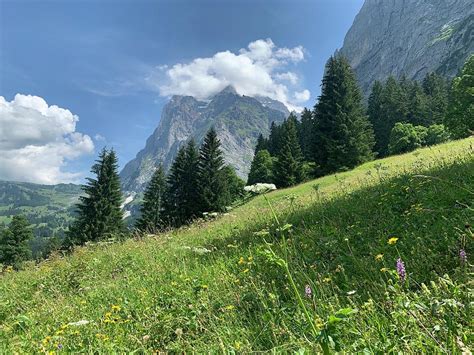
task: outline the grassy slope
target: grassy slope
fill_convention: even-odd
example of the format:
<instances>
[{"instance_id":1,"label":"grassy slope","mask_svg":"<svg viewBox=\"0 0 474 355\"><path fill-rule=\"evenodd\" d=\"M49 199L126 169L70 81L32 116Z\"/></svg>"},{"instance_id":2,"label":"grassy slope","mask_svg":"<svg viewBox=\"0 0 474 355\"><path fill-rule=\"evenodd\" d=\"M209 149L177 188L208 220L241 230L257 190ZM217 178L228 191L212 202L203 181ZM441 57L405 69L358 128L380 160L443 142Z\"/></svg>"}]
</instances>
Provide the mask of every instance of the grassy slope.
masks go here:
<instances>
[{"instance_id":1,"label":"grassy slope","mask_svg":"<svg viewBox=\"0 0 474 355\"><path fill-rule=\"evenodd\" d=\"M261 196L213 222L201 223L162 235L110 245L102 245L80 248L70 257L53 259L21 272L5 273L0 282L0 352L57 350L58 344L65 350L85 351L166 350L170 351L295 350L320 351L283 269L264 253L270 246L280 257L287 253L289 268L302 297L306 283L312 286L314 297L302 299L318 329L327 329L336 345L349 352L365 350L416 352L450 351L457 352L471 345L468 336L472 328L469 304L472 299L468 266L461 267L458 256L461 247L472 253L472 240L474 180L474 138L365 164L352 171L322 178L288 189L276 191L267 195L282 224L292 224L292 230L285 232L286 250L277 231L266 200ZM327 319L344 306L358 310L347 319L328 328ZM394 270L397 257L404 258L408 274L408 282L401 285ZM90 324L78 326L67 324L86 319ZM395 236L400 238L395 245L389 245L386 240ZM374 256L382 253L384 259L376 261Z\"/></svg>"}]
</instances>

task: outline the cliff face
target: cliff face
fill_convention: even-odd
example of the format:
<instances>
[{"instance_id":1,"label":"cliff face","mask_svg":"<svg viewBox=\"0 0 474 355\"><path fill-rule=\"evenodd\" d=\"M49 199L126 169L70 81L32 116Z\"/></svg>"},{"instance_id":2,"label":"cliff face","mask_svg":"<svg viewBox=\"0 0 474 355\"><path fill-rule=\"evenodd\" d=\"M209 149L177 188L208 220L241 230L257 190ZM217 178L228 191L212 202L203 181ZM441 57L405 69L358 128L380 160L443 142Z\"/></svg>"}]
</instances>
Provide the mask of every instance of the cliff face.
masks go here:
<instances>
[{"instance_id":1,"label":"cliff face","mask_svg":"<svg viewBox=\"0 0 474 355\"><path fill-rule=\"evenodd\" d=\"M384 80L390 75L399 76L404 75L413 79L421 79L429 72L434 71L448 77L453 77L462 66L470 53L474 53L474 4L472 0L366 0L345 38L343 46L339 52L348 58L355 71L363 91L366 95L370 92L371 86L375 80Z\"/></svg>"},{"instance_id":2,"label":"cliff face","mask_svg":"<svg viewBox=\"0 0 474 355\"><path fill-rule=\"evenodd\" d=\"M253 98L239 95L229 86L206 103L189 96L173 96L169 103L164 106L159 124L153 134L148 138L144 149L139 152L136 157L127 164L120 174L124 191L142 191L158 164L162 163L166 169L170 167L179 147L192 137L200 144L210 126L214 126L221 142L226 162L234 167L240 176L245 177L248 173L257 137L261 133L265 135L269 133L269 128L272 121L280 122L290 114L284 105L274 100L263 98Z\"/></svg>"}]
</instances>

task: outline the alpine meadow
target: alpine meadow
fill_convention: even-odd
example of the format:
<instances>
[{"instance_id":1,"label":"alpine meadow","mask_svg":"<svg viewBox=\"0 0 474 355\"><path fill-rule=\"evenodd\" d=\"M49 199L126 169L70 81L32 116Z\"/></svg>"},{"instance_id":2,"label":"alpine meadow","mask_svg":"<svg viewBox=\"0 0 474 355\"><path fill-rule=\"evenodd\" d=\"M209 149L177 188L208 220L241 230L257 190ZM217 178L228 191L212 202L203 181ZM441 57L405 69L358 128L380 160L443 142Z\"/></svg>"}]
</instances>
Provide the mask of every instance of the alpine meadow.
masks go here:
<instances>
[{"instance_id":1,"label":"alpine meadow","mask_svg":"<svg viewBox=\"0 0 474 355\"><path fill-rule=\"evenodd\" d=\"M6 0L0 4L1 58L0 95L0 354L230 353L365 354L472 354L473 343L474 159L474 8L470 0L382 0L286 1L148 0L48 2Z\"/></svg>"}]
</instances>

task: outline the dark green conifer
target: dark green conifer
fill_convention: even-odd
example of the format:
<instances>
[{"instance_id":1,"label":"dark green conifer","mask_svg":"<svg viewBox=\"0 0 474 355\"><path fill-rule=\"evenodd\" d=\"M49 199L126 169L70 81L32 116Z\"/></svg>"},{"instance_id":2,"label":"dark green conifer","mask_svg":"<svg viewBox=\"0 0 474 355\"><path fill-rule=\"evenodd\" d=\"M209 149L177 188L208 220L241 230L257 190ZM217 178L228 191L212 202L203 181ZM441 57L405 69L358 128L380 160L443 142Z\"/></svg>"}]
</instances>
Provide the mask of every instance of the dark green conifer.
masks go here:
<instances>
[{"instance_id":1,"label":"dark green conifer","mask_svg":"<svg viewBox=\"0 0 474 355\"><path fill-rule=\"evenodd\" d=\"M135 227L140 231L150 233L155 233L165 227L164 212L164 202L166 191L166 179L163 167L160 164L154 173L145 191L144 196L143 203L140 209L140 216L136 222Z\"/></svg>"},{"instance_id":2,"label":"dark green conifer","mask_svg":"<svg viewBox=\"0 0 474 355\"><path fill-rule=\"evenodd\" d=\"M66 246L70 246L74 244L82 244L88 241L96 241L113 237L120 236L124 232L123 215L121 208L122 198L116 153L112 150L108 151L104 148L99 155L98 159L91 169L96 178L87 178L87 184L82 187L85 195L80 197L80 200L77 206L77 217L67 233Z\"/></svg>"},{"instance_id":3,"label":"dark green conifer","mask_svg":"<svg viewBox=\"0 0 474 355\"><path fill-rule=\"evenodd\" d=\"M26 218L21 215L15 215L12 219L8 227L1 230L0 237L0 264L9 265L15 268L19 268L22 262L31 258L31 251L28 243L33 237L32 230Z\"/></svg>"},{"instance_id":4,"label":"dark green conifer","mask_svg":"<svg viewBox=\"0 0 474 355\"><path fill-rule=\"evenodd\" d=\"M374 143L373 131L365 112L361 93L356 81L355 76L346 59L342 57L331 57L327 64L322 86L322 92L315 110L314 144L315 161L321 174L329 173L343 169L348 169L373 158L372 150Z\"/></svg>"},{"instance_id":5,"label":"dark green conifer","mask_svg":"<svg viewBox=\"0 0 474 355\"><path fill-rule=\"evenodd\" d=\"M274 183L273 172L273 160L268 150L259 150L255 155L252 161L249 174L247 184L252 185L256 183Z\"/></svg>"}]
</instances>

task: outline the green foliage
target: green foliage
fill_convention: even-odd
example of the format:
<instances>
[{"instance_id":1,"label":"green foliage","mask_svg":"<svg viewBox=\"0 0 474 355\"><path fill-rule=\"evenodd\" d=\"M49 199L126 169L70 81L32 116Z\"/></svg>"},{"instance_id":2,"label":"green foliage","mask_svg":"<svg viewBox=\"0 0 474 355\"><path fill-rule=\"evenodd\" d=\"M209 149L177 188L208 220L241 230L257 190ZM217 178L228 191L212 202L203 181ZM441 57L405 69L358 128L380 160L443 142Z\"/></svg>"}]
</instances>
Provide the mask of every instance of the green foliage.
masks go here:
<instances>
[{"instance_id":1,"label":"green foliage","mask_svg":"<svg viewBox=\"0 0 474 355\"><path fill-rule=\"evenodd\" d=\"M444 125L440 124L435 124L433 125L432 125L427 128L425 140L423 145L430 146L440 144L449 141L451 138L450 132L446 129Z\"/></svg>"},{"instance_id":2,"label":"green foliage","mask_svg":"<svg viewBox=\"0 0 474 355\"><path fill-rule=\"evenodd\" d=\"M463 138L473 134L474 130L474 55L471 55L462 69L460 74L453 80L450 97L448 111L445 124L450 130L455 138Z\"/></svg>"},{"instance_id":3,"label":"green foliage","mask_svg":"<svg viewBox=\"0 0 474 355\"><path fill-rule=\"evenodd\" d=\"M472 260L474 168L473 138L367 163L353 170L324 177L289 189L279 190L257 197L216 220L162 233L156 237L78 248L68 257L56 257L18 272L4 272L0 277L0 353L42 353L61 350L66 353L150 353L157 350L172 353L338 353L449 353L458 354L472 349ZM394 268L399 257L406 263L407 281L401 283ZM460 248L466 251L468 260L464 264L459 257ZM387 243L393 236L398 238L394 245ZM309 294L304 292L307 285L313 291Z\"/></svg>"},{"instance_id":4,"label":"green foliage","mask_svg":"<svg viewBox=\"0 0 474 355\"><path fill-rule=\"evenodd\" d=\"M89 241L98 241L120 235L124 232L123 215L121 208L122 197L118 169L117 157L113 150L108 151L104 148L90 171L95 175L95 178L87 178L88 183L83 186L84 196L80 196L80 201L77 207L77 215L76 219L69 229L65 243L67 247L78 244L83 244Z\"/></svg>"},{"instance_id":5,"label":"green foliage","mask_svg":"<svg viewBox=\"0 0 474 355\"><path fill-rule=\"evenodd\" d=\"M272 183L274 179L273 174L273 160L268 150L259 150L255 155L252 161L248 178L247 184L252 185L256 183Z\"/></svg>"},{"instance_id":6,"label":"green foliage","mask_svg":"<svg viewBox=\"0 0 474 355\"><path fill-rule=\"evenodd\" d=\"M390 154L399 154L409 152L418 148L422 146L424 142L426 135L426 128L419 126L415 126L410 123L396 123L391 133L390 137L389 150Z\"/></svg>"},{"instance_id":7,"label":"green foliage","mask_svg":"<svg viewBox=\"0 0 474 355\"><path fill-rule=\"evenodd\" d=\"M13 217L8 227L0 230L0 264L9 265L18 268L21 266L22 262L31 258L31 251L28 244L33 237L30 225L24 216L18 215Z\"/></svg>"},{"instance_id":8,"label":"green foliage","mask_svg":"<svg viewBox=\"0 0 474 355\"><path fill-rule=\"evenodd\" d=\"M324 174L354 167L373 158L372 148L374 144L373 130L366 115L361 93L356 81L355 76L346 59L342 57L331 57L327 63L322 85L322 92L315 109L314 146L314 160L319 167L320 173Z\"/></svg>"},{"instance_id":9,"label":"green foliage","mask_svg":"<svg viewBox=\"0 0 474 355\"><path fill-rule=\"evenodd\" d=\"M447 80L441 76L435 73L428 73L424 79L422 84L424 92L427 96L429 115L431 123L437 124L441 124L444 122L447 111L449 92L449 84Z\"/></svg>"},{"instance_id":10,"label":"green foliage","mask_svg":"<svg viewBox=\"0 0 474 355\"><path fill-rule=\"evenodd\" d=\"M140 209L140 216L136 223L135 227L140 231L154 233L160 230L165 226L164 215L164 201L166 193L166 179L163 167L160 164L155 171L145 191L143 202Z\"/></svg>"},{"instance_id":11,"label":"green foliage","mask_svg":"<svg viewBox=\"0 0 474 355\"><path fill-rule=\"evenodd\" d=\"M313 149L314 145L313 138L313 130L314 124L312 111L311 111L306 108L304 108L301 114L301 121L298 127L298 136L302 154L305 161L311 161L313 154Z\"/></svg>"},{"instance_id":12,"label":"green foliage","mask_svg":"<svg viewBox=\"0 0 474 355\"><path fill-rule=\"evenodd\" d=\"M231 165L227 165L222 168L223 180L225 184L226 205L229 205L238 200L242 198L244 194L244 189L245 183L236 173L235 169Z\"/></svg>"},{"instance_id":13,"label":"green foliage","mask_svg":"<svg viewBox=\"0 0 474 355\"><path fill-rule=\"evenodd\" d=\"M222 150L220 148L220 142L217 136L215 129L211 128L206 135L200 150L198 169L198 184L199 204L202 212L220 212L225 210L227 200L225 192L225 182L222 170L224 166L224 162Z\"/></svg>"}]
</instances>

